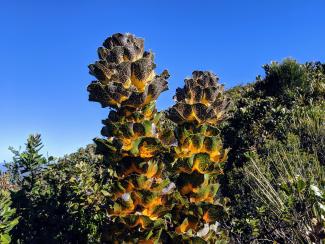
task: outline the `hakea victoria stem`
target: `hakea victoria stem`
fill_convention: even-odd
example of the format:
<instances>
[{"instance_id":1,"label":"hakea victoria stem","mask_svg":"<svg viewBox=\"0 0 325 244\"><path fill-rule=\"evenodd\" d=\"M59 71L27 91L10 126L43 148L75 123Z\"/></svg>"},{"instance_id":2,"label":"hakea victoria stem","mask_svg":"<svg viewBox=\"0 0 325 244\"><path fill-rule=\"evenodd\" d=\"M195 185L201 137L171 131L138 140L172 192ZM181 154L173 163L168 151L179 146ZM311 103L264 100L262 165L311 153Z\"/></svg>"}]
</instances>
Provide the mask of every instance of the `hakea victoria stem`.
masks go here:
<instances>
[{"instance_id":1,"label":"hakea victoria stem","mask_svg":"<svg viewBox=\"0 0 325 244\"><path fill-rule=\"evenodd\" d=\"M176 176L176 184L177 188L187 205L180 206L177 213L173 216L179 224L175 229L177 233L186 237L188 231L197 236L202 237L202 232L208 236L206 225L217 221L224 209L216 197L219 185L216 178L217 175L222 174L223 170L222 164L227 158L227 150L223 149L218 130L215 126L225 117L229 106L229 99L224 96L223 86L218 83L218 79L212 72L194 71L192 78L185 79L185 87L177 89L175 97L176 104L168 110L167 117L177 124L175 135L177 139L178 143L174 148L174 156L173 171Z\"/></svg>"},{"instance_id":2,"label":"hakea victoria stem","mask_svg":"<svg viewBox=\"0 0 325 244\"><path fill-rule=\"evenodd\" d=\"M110 193L112 202L109 207L108 213L110 218L114 220L114 224L109 223L106 232L113 232L106 241L121 241L140 240L155 238L164 223L162 219L163 214L168 210L167 195L164 191L169 184L168 180L163 177L164 164L161 155L166 149L160 140L160 132L157 126L161 115L156 111L155 102L161 92L167 90L167 80L169 76L167 70L158 76L154 70L153 53L144 51L144 40L129 34L121 34L117 33L108 38L98 50L99 60L89 66L90 72L97 80L92 82L88 87L89 95L89 100L99 102L102 106L111 108L108 118L103 121L104 126L101 132L106 139L95 139L98 153L103 154L112 175L112 180ZM148 237L149 231L158 232L152 233Z\"/></svg>"}]
</instances>

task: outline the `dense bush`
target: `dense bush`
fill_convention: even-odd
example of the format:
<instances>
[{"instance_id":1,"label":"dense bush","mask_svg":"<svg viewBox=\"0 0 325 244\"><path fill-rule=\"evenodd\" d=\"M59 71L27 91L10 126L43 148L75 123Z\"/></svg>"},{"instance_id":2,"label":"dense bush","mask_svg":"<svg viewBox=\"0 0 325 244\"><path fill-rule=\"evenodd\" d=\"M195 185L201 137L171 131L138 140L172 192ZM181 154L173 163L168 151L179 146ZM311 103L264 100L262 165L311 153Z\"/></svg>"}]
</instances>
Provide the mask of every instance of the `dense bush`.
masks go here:
<instances>
[{"instance_id":1,"label":"dense bush","mask_svg":"<svg viewBox=\"0 0 325 244\"><path fill-rule=\"evenodd\" d=\"M232 201L232 218L231 226L233 238L239 242L250 241L266 237L270 240L275 240L280 237L275 233L281 233L288 236L287 242L297 240L292 237L292 230L286 230L280 225L275 228L268 228L267 224L273 223L282 219L273 214L265 221L259 213L260 205L256 199L257 195L252 192L251 185L247 183L250 178L248 167L252 162L249 152L253 152L259 159L260 174L267 178L269 173L267 169L263 170L268 158L272 158L275 151L270 150L269 140L274 141L271 147L282 143L297 147L304 152L313 155L314 161L320 164L319 171L324 172L324 118L325 78L324 65L320 63L309 63L302 65L292 60L286 60L282 63L274 63L264 66L266 73L265 78L258 77L255 83L242 87L237 87L227 92L232 97L234 102L231 118L225 123L222 131L225 145L232 148L229 154L229 158L223 183L223 194L229 197ZM273 167L283 171L285 168L281 167L284 159L277 158L273 159ZM290 133L297 136L298 144L291 145L292 141L287 137ZM265 199L265 204L269 206L269 200ZM299 226L299 221L294 223ZM296 196L291 196L296 200Z\"/></svg>"},{"instance_id":2,"label":"dense bush","mask_svg":"<svg viewBox=\"0 0 325 244\"><path fill-rule=\"evenodd\" d=\"M257 221L253 235L257 239L266 239L273 241L288 243L319 243L325 236L324 219L325 209L324 203L325 199L325 173L324 169L320 164L315 154L307 153L300 149L300 144L299 137L289 133L286 145L276 140L268 141L265 146L266 153L264 157L259 155L255 152L249 155L249 161L244 168L246 184L248 184L252 191L251 204L256 207L256 218L250 220L251 222Z\"/></svg>"},{"instance_id":3,"label":"dense bush","mask_svg":"<svg viewBox=\"0 0 325 244\"><path fill-rule=\"evenodd\" d=\"M18 218L17 217L15 218L13 217L15 213L15 209L11 208L11 201L9 192L5 192L7 191L1 189L0 192L0 243L6 244L11 242L11 237L10 232L15 226L18 222Z\"/></svg>"},{"instance_id":4,"label":"dense bush","mask_svg":"<svg viewBox=\"0 0 325 244\"><path fill-rule=\"evenodd\" d=\"M12 149L15 154L13 162L8 165L8 172L12 174L12 181L16 182L17 189L11 192L13 203L17 210L16 214L21 217L19 223L12 231L13 241L23 243L42 243L46 242L51 243L92 242L98 238L98 223L97 208L101 205L97 202L97 198L103 197L104 193L98 194L98 185L105 187L105 184L100 184L105 175L98 165L102 161L100 157L94 154L94 146L91 145L65 157L54 161L52 157L46 158L39 153L42 146L41 140L39 135L32 135L27 139L26 148L22 153ZM96 205L92 202L96 199Z\"/></svg>"},{"instance_id":5,"label":"dense bush","mask_svg":"<svg viewBox=\"0 0 325 244\"><path fill-rule=\"evenodd\" d=\"M246 151L252 149L259 149L263 144L266 139L276 138L281 140L285 138L286 132L290 127L292 114L296 109L302 109L308 111L307 107L314 106L325 100L325 71L324 64L318 63L307 63L302 65L291 59L287 59L282 63L272 62L271 65L263 65L266 74L265 78L258 76L255 83L243 87L239 86L228 91L228 95L233 99L234 103L232 116L225 124L223 132L225 146L232 148L228 167L232 167L234 164L241 166L246 161L245 156Z\"/></svg>"},{"instance_id":6,"label":"dense bush","mask_svg":"<svg viewBox=\"0 0 325 244\"><path fill-rule=\"evenodd\" d=\"M15 187L9 182L10 178L8 174L0 172L0 243L6 244L11 242L11 238L10 231L17 225L19 217L14 217L15 213L15 209L11 207L10 190L14 190Z\"/></svg>"}]
</instances>

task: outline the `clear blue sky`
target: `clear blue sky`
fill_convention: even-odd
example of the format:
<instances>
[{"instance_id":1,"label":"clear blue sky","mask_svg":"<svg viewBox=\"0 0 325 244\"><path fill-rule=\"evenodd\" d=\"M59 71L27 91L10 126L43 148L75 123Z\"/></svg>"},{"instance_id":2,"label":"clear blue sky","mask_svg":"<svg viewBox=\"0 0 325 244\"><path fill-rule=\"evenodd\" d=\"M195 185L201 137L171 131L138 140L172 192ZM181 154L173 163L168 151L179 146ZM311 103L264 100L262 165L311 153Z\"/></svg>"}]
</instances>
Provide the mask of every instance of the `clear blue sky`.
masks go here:
<instances>
[{"instance_id":1,"label":"clear blue sky","mask_svg":"<svg viewBox=\"0 0 325 244\"><path fill-rule=\"evenodd\" d=\"M10 159L9 145L16 147L23 145L28 134L37 132L42 134L47 153L57 156L61 156L91 142L93 138L100 135L101 120L107 116L108 110L101 109L99 104L88 102L87 85L92 79L88 72L87 65L97 59L96 50L106 37L116 32L130 32L145 38L145 47L155 52L158 71L167 68L170 72L169 91L162 94L158 102L159 109L164 109L172 104L172 96L177 86L181 86L184 78L196 69L211 70L217 73L223 83L228 87L252 81L259 74L264 74L260 66L273 60L281 60L289 55L301 62L316 60L324 62L325 56L325 1L303 0L256 0L236 1L232 0L190 1L173 0L155 1L87 0L26 1L4 0L0 2L0 65L1 69L0 82L1 91L0 104L0 161Z\"/></svg>"}]
</instances>

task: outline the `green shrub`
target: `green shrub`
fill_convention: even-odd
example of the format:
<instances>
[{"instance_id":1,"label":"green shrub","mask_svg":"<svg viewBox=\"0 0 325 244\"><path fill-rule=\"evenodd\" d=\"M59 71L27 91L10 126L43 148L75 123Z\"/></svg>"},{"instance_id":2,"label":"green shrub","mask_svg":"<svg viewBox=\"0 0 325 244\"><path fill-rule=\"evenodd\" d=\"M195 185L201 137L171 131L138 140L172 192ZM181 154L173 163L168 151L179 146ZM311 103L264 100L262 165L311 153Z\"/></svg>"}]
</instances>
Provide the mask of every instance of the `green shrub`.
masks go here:
<instances>
[{"instance_id":1,"label":"green shrub","mask_svg":"<svg viewBox=\"0 0 325 244\"><path fill-rule=\"evenodd\" d=\"M239 242L248 242L258 237L262 238L275 230L260 231L260 222L271 223L279 219L276 215L272 214L267 221L262 219L258 211L258 204L249 184L242 184L248 177L248 172L244 170L246 164L250 164L251 159L248 153L252 152L263 161L266 157L271 157L274 152L270 150L267 142L275 140L277 144L288 143L288 132L296 135L299 141L299 148L302 152L316 156L315 160L322 165L324 164L324 118L325 78L324 65L320 63L307 63L302 65L292 60L286 60L281 63L274 62L270 65L264 66L266 74L264 78L259 76L253 84L237 87L228 91L228 95L233 98L234 104L230 118L223 126L222 133L225 145L231 148L225 176L222 182L222 191L224 195L230 197L232 203L231 220L232 238ZM278 226L276 231L285 231L284 227ZM261 161L259 166L262 171L264 166Z\"/></svg>"},{"instance_id":2,"label":"green shrub","mask_svg":"<svg viewBox=\"0 0 325 244\"><path fill-rule=\"evenodd\" d=\"M289 121L291 125L288 129L292 132L298 135L301 141L301 147L310 152L314 152L318 157L319 162L323 165L325 165L325 112L325 103L324 101L317 104L313 103L306 107L299 107L294 110L292 116Z\"/></svg>"},{"instance_id":3,"label":"green shrub","mask_svg":"<svg viewBox=\"0 0 325 244\"><path fill-rule=\"evenodd\" d=\"M262 147L265 140L275 138L283 140L292 125L290 119L296 109L302 109L307 106L314 106L325 100L325 72L324 65L318 62L314 63L299 64L295 61L291 59L287 59L280 63L274 62L269 65L263 65L266 74L264 78L258 76L255 83L243 87L239 86L232 89L227 92L229 97L233 98L234 104L230 119L224 125L222 132L225 146L232 149L229 155L229 161L228 168L232 168L234 165L241 166L246 162L245 152Z\"/></svg>"},{"instance_id":4,"label":"green shrub","mask_svg":"<svg viewBox=\"0 0 325 244\"><path fill-rule=\"evenodd\" d=\"M256 208L257 217L258 223L256 226L257 230L255 234L256 240L263 239L276 240L277 242L292 243L312 242L318 243L325 238L325 208L324 204L325 198L325 169L320 164L315 154L306 153L300 149L300 144L299 137L289 134L287 142L284 144L276 140L268 141L264 148L267 150L266 157L261 157L256 153L250 153L249 157L251 161L244 166L245 178L246 182L252 190L252 195L251 202Z\"/></svg>"},{"instance_id":5,"label":"green shrub","mask_svg":"<svg viewBox=\"0 0 325 244\"><path fill-rule=\"evenodd\" d=\"M102 161L100 156L95 155L95 150L94 145L89 145L84 149L80 149L76 152L59 159L54 162L51 158L45 158L39 152L42 147L40 136L32 136L27 140L26 149L23 153L14 150L15 153L14 162L8 164L9 170L13 175L12 180L18 182L19 186L18 190L12 193L12 198L13 204L17 209L17 213L21 218L19 224L12 230L14 242L25 243L42 243L46 242L55 243L69 243L77 242L84 243L89 242L94 243L99 241L100 216L105 214L104 203L99 200L106 194L98 191L99 185L101 190L106 187L103 181L105 174L104 170L99 166ZM25 173L27 167L34 172L33 175L29 173ZM30 168L28 165L34 165ZM12 169L20 169L15 171Z\"/></svg>"},{"instance_id":6,"label":"green shrub","mask_svg":"<svg viewBox=\"0 0 325 244\"><path fill-rule=\"evenodd\" d=\"M11 236L10 232L18 223L19 218L18 217L14 217L16 211L15 209L11 207L11 203L10 194L9 192L3 189L0 189L0 243L6 244L11 242Z\"/></svg>"}]
</instances>

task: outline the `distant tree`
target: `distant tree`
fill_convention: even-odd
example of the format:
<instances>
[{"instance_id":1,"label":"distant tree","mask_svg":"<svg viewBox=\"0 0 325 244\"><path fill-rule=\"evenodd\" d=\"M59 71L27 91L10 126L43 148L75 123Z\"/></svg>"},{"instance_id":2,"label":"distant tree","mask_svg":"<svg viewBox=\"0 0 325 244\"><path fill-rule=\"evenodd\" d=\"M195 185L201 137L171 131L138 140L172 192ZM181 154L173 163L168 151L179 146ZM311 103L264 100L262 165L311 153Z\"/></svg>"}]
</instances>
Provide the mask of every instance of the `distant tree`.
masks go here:
<instances>
[{"instance_id":1,"label":"distant tree","mask_svg":"<svg viewBox=\"0 0 325 244\"><path fill-rule=\"evenodd\" d=\"M40 152L43 147L41 140L41 136L38 134L30 135L27 140L26 147L25 151L21 152L11 147L10 148L11 152L14 154L12 162L6 163L7 171L11 175L11 179L12 183L27 190L31 190L35 184L37 176L42 170L42 169L52 161L53 161L53 157L49 157L47 158L41 155Z\"/></svg>"},{"instance_id":2,"label":"distant tree","mask_svg":"<svg viewBox=\"0 0 325 244\"><path fill-rule=\"evenodd\" d=\"M13 242L33 240L34 237L33 228L40 228L40 225L35 224L39 216L41 209L37 209L40 194L45 193L40 191L40 187L42 184L41 176L46 166L53 162L53 157L44 157L40 152L43 146L41 140L41 136L37 134L28 137L25 149L23 152L10 148L14 155L13 161L6 164L7 172L10 176L11 181L17 188L16 190L11 192L11 194L13 205L16 209L16 216L21 217L19 222L12 231L13 235Z\"/></svg>"}]
</instances>

